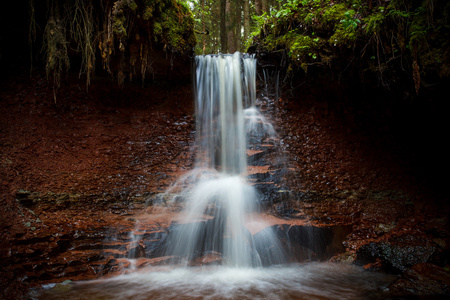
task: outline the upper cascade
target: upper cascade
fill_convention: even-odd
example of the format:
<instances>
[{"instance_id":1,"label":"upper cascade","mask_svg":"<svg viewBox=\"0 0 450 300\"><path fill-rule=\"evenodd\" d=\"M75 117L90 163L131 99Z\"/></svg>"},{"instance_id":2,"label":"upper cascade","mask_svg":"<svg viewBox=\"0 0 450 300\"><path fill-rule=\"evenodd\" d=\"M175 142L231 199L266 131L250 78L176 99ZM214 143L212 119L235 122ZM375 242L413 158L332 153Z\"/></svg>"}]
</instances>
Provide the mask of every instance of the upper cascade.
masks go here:
<instances>
[{"instance_id":1,"label":"upper cascade","mask_svg":"<svg viewBox=\"0 0 450 300\"><path fill-rule=\"evenodd\" d=\"M246 136L244 120L244 108L254 106L256 94L255 80L256 74L256 59L252 56L237 52L233 54L205 55L196 57L196 93L195 97L197 116L197 144L198 148L197 167L214 169L227 174L243 174L247 171L246 152Z\"/></svg>"}]
</instances>

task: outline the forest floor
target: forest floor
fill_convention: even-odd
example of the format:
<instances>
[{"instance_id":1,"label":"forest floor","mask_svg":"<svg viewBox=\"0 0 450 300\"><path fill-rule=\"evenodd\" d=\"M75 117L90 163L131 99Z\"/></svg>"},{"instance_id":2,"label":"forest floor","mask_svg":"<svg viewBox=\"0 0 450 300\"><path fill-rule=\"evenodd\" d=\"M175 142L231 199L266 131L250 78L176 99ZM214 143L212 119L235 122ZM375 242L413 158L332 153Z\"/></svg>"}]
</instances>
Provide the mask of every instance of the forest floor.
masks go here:
<instances>
[{"instance_id":1,"label":"forest floor","mask_svg":"<svg viewBox=\"0 0 450 300\"><path fill-rule=\"evenodd\" d=\"M90 238L98 234L103 238L112 226L127 233L142 212L149 197L161 193L182 174L192 168L195 121L192 88L190 82L168 83L162 81L144 86L129 84L122 88L108 78L97 78L87 92L82 80L70 78L63 83L54 101L53 91L44 74L36 74L31 77L25 76L3 80L0 92L0 183L1 198L0 215L1 256L0 287L7 297L19 296L25 292L24 286L55 281L59 270L54 266L51 272L35 262L49 254L62 259L61 253L69 247L64 245L68 235L75 241L80 231ZM388 271L403 275L391 287L394 294L445 295L449 290L448 254L450 249L449 210L447 199L435 185L422 164L428 158L422 157L417 162L417 152L406 155L404 144L397 141L399 134L383 120L378 124L368 123L367 111L374 115L378 111L362 110L337 102L318 101L325 93L310 90L300 101L277 99L268 110L279 133L288 166L292 171L286 179L293 196L288 205L277 203L270 208L271 213L284 220L295 220L295 213L321 225L350 225L352 230L343 243L346 251L332 260L354 262L368 269ZM165 228L175 215L158 213L151 222ZM60 276L65 279L95 278L100 274L79 274ZM325 92L334 97L344 97L341 90L330 90ZM417 288L417 277L431 284ZM84 258L78 258L77 263L82 264ZM96 263L106 263L100 259Z\"/></svg>"}]
</instances>

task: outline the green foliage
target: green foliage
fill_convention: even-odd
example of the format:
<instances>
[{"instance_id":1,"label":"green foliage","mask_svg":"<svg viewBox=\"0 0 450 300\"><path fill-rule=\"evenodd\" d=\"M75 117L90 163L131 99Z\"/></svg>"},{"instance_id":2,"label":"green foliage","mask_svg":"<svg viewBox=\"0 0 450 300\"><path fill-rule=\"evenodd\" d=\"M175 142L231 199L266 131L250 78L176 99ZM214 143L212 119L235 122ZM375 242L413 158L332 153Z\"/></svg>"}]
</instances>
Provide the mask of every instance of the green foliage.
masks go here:
<instances>
[{"instance_id":1,"label":"green foliage","mask_svg":"<svg viewBox=\"0 0 450 300\"><path fill-rule=\"evenodd\" d=\"M361 20L356 18L355 17L356 12L352 9L347 11L344 13L344 18L340 20L345 30L349 30L348 29L352 30L356 29L361 22Z\"/></svg>"},{"instance_id":2,"label":"green foliage","mask_svg":"<svg viewBox=\"0 0 450 300\"><path fill-rule=\"evenodd\" d=\"M122 61L128 55L131 68L130 67L129 79L133 77L137 70L140 72L143 83L147 73L152 70L152 64L154 59L151 54L157 50L162 50L172 54L189 54L196 43L194 31L194 21L193 16L186 3L180 0L161 0L157 1L151 0L118 0L114 5L112 12L112 30L115 37L119 39L119 50L123 52ZM118 79L119 85L123 85L126 76L121 63L119 64ZM105 56L104 61L109 59L110 52L104 51ZM112 43L107 40L101 43L102 48L105 44Z\"/></svg>"},{"instance_id":3,"label":"green foliage","mask_svg":"<svg viewBox=\"0 0 450 300\"><path fill-rule=\"evenodd\" d=\"M154 29L155 41L163 43L165 48L171 49L172 51L183 52L190 50L196 43L196 38L194 33L193 35L194 25L194 20L191 12L186 3L182 2L178 3L173 1L171 5L161 5L160 10L159 18L155 20ZM191 32L191 35L186 35L186 32Z\"/></svg>"},{"instance_id":4,"label":"green foliage","mask_svg":"<svg viewBox=\"0 0 450 300\"><path fill-rule=\"evenodd\" d=\"M113 17L114 15L113 24L113 30L116 35L121 38L125 38L127 36L126 23L127 19L125 15L126 12L132 11L136 11L137 7L137 5L134 0L119 0L114 3L113 10Z\"/></svg>"},{"instance_id":5,"label":"green foliage","mask_svg":"<svg viewBox=\"0 0 450 300\"><path fill-rule=\"evenodd\" d=\"M196 44L196 39L193 32L194 28L194 21L192 13L185 2L176 0L165 0L161 1L147 0L141 1L143 6L139 6L132 0L119 0L114 4L113 19L113 31L119 37L124 38L127 34L127 26L129 18L134 18L138 19L142 18L145 22L148 31L154 42L169 51L183 53L190 50Z\"/></svg>"},{"instance_id":6,"label":"green foliage","mask_svg":"<svg viewBox=\"0 0 450 300\"><path fill-rule=\"evenodd\" d=\"M385 21L386 17L385 8L381 6L377 8L379 9L373 13L367 15L364 19L365 29L365 33L369 35L374 34L381 29Z\"/></svg>"},{"instance_id":7,"label":"green foliage","mask_svg":"<svg viewBox=\"0 0 450 300\"><path fill-rule=\"evenodd\" d=\"M334 29L334 34L329 38L328 42L334 46L332 47L350 45L355 42L359 34L361 22L355 10L354 9L346 10L345 6L341 5L339 12L341 13L335 13L335 19L340 18L339 23L335 24Z\"/></svg>"},{"instance_id":8,"label":"green foliage","mask_svg":"<svg viewBox=\"0 0 450 300\"><path fill-rule=\"evenodd\" d=\"M255 19L258 23L256 28L263 28L253 33L254 39L258 38L262 39L265 51L274 51L285 50L294 65L300 65L305 71L308 64L329 64L332 55L334 51L334 47L356 40L358 33L361 29L361 22L360 15L356 12L357 6L342 2L334 2L330 0L291 0L283 4L280 10L274 11L268 16L262 16Z\"/></svg>"},{"instance_id":9,"label":"green foliage","mask_svg":"<svg viewBox=\"0 0 450 300\"><path fill-rule=\"evenodd\" d=\"M448 50L450 41L450 2L443 0L424 0L406 1L402 0L378 1L353 0L349 1L337 0L289 0L282 3L280 9L271 11L270 15L265 15L255 18L256 25L252 35L253 44L257 44L261 51L286 53L290 59L290 68L297 66L306 70L308 66L333 65L347 68L355 57L363 61L367 69L378 73L382 83L386 84L385 78L388 70L394 70L408 64L418 92L420 84L420 76L428 73L449 74L450 54Z\"/></svg>"},{"instance_id":10,"label":"green foliage","mask_svg":"<svg viewBox=\"0 0 450 300\"><path fill-rule=\"evenodd\" d=\"M199 42L195 48L195 53L199 55L210 53L217 53L221 51L220 38L220 5L219 1L213 0L203 0L201 1L192 1L190 2L193 8L192 12L193 12L195 20L195 33ZM203 40L205 45L203 50Z\"/></svg>"},{"instance_id":11,"label":"green foliage","mask_svg":"<svg viewBox=\"0 0 450 300\"><path fill-rule=\"evenodd\" d=\"M117 37L126 37L127 33L125 26L126 18L123 14L117 14L114 19L113 26L113 30Z\"/></svg>"}]
</instances>

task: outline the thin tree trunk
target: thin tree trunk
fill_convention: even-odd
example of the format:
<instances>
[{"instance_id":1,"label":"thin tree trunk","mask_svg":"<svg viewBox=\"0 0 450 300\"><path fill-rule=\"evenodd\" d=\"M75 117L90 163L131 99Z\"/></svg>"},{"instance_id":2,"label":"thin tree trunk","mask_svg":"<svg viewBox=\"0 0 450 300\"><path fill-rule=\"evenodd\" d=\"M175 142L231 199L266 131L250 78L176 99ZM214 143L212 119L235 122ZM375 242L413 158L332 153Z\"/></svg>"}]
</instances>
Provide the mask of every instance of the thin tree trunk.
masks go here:
<instances>
[{"instance_id":1,"label":"thin tree trunk","mask_svg":"<svg viewBox=\"0 0 450 300\"><path fill-rule=\"evenodd\" d=\"M226 0L226 18L227 44L227 49L228 53L232 53L236 52L236 47L234 21L234 10L232 10L232 0Z\"/></svg>"},{"instance_id":2,"label":"thin tree trunk","mask_svg":"<svg viewBox=\"0 0 450 300\"><path fill-rule=\"evenodd\" d=\"M204 9L205 5L205 0L201 0L202 19L202 53L204 56L206 49L206 34L205 17L205 13Z\"/></svg>"},{"instance_id":3,"label":"thin tree trunk","mask_svg":"<svg viewBox=\"0 0 450 300\"><path fill-rule=\"evenodd\" d=\"M242 0L236 0L235 5L235 37L236 51L241 51L242 29Z\"/></svg>"},{"instance_id":4,"label":"thin tree trunk","mask_svg":"<svg viewBox=\"0 0 450 300\"><path fill-rule=\"evenodd\" d=\"M268 1L266 0L261 0L261 14L265 13L263 12L269 13L269 8Z\"/></svg>"},{"instance_id":5,"label":"thin tree trunk","mask_svg":"<svg viewBox=\"0 0 450 300\"><path fill-rule=\"evenodd\" d=\"M208 50L211 53L217 53L221 51L221 29L222 31L221 24L221 1L214 0L207 2L211 9L211 15L209 21L208 20L209 32L210 32L207 38L208 42L208 46L212 48Z\"/></svg>"},{"instance_id":6,"label":"thin tree trunk","mask_svg":"<svg viewBox=\"0 0 450 300\"><path fill-rule=\"evenodd\" d=\"M262 0L255 0L255 11L257 16L263 15L262 14Z\"/></svg>"},{"instance_id":7,"label":"thin tree trunk","mask_svg":"<svg viewBox=\"0 0 450 300\"><path fill-rule=\"evenodd\" d=\"M227 0L220 0L220 43L221 47L220 51L226 53L227 51L227 35L226 16L226 4Z\"/></svg>"},{"instance_id":8,"label":"thin tree trunk","mask_svg":"<svg viewBox=\"0 0 450 300\"><path fill-rule=\"evenodd\" d=\"M244 40L245 40L249 37L250 33L250 9L249 0L244 0L243 2L244 20Z\"/></svg>"}]
</instances>

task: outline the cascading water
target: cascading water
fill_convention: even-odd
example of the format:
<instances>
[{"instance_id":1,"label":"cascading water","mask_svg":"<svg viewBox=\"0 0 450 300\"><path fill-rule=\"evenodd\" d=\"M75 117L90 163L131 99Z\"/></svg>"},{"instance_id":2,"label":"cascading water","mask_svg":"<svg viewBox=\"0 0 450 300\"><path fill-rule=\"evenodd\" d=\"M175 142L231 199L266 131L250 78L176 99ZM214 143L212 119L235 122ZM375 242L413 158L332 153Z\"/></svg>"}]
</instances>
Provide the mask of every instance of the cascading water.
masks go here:
<instances>
[{"instance_id":1,"label":"cascading water","mask_svg":"<svg viewBox=\"0 0 450 300\"><path fill-rule=\"evenodd\" d=\"M256 111L254 105L256 92L255 88L256 60L248 55L242 56L238 52L233 55L212 55L196 57L196 73L197 155L196 168L190 175L195 174L197 181L191 188L184 191L187 204L185 217L178 229L172 233L165 255L180 258L187 265L207 254L221 257L221 263L228 266L251 267L284 262L284 258L277 241L268 229L263 239L255 241L246 226L251 220L250 214L255 211L257 199L255 189L246 182L247 163L246 146L247 131L254 131ZM264 261L261 261L260 251L264 251ZM244 105L249 107L244 111ZM245 116L249 116L246 123Z\"/></svg>"},{"instance_id":2,"label":"cascading water","mask_svg":"<svg viewBox=\"0 0 450 300\"><path fill-rule=\"evenodd\" d=\"M196 103L197 125L197 138L198 150L197 167L214 168L220 170L222 174L237 175L244 173L247 167L245 154L246 142L244 127L241 74L241 56L237 53L232 56L196 56Z\"/></svg>"},{"instance_id":3,"label":"cascading water","mask_svg":"<svg viewBox=\"0 0 450 300\"><path fill-rule=\"evenodd\" d=\"M154 257L170 257L168 266L155 265L145 269L132 268L131 273L110 278L78 283L37 295L39 299L252 299L368 299L368 295L375 294L386 278L375 274L367 273L363 269L344 264L312 263L300 265L287 265L278 240L268 225L262 220L251 217L257 209L257 193L247 182L246 136L256 141L274 138L274 130L255 107L255 86L256 60L250 56L242 56L237 53L233 55L200 56L196 58L197 158L194 170L180 178L168 194L181 187L181 196L185 201L185 215L178 225L173 226L159 249L152 251ZM214 263L222 265L197 268L184 268L190 265L205 265L206 257L215 257ZM134 233L130 238L130 247L134 249L139 243ZM252 234L249 228L256 225L264 229ZM308 235L302 238L308 245ZM134 250L129 253L134 256Z\"/></svg>"}]
</instances>

